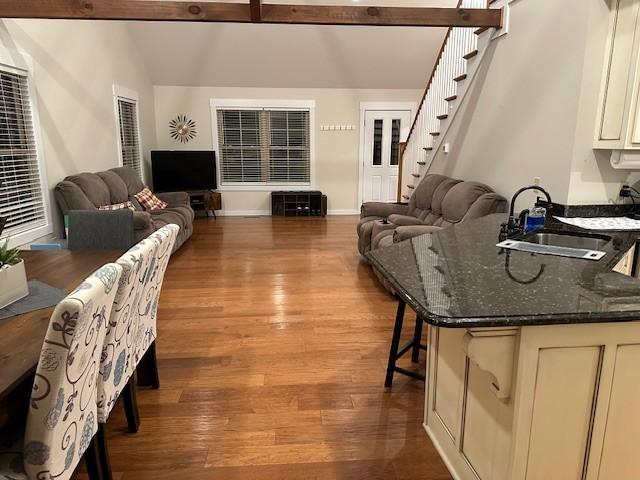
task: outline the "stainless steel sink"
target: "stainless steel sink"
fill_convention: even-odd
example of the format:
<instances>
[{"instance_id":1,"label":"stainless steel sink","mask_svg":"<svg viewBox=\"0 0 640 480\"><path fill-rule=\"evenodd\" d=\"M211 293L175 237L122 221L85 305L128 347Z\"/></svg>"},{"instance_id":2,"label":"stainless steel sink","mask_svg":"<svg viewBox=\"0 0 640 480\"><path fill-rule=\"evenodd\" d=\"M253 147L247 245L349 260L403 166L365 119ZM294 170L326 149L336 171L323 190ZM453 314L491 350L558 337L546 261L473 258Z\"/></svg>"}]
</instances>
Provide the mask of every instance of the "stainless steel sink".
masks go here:
<instances>
[{"instance_id":1,"label":"stainless steel sink","mask_svg":"<svg viewBox=\"0 0 640 480\"><path fill-rule=\"evenodd\" d=\"M520 240L526 242L542 245L582 249L593 250L601 250L611 241L611 237L603 235L548 232L534 232L524 235Z\"/></svg>"},{"instance_id":2,"label":"stainless steel sink","mask_svg":"<svg viewBox=\"0 0 640 480\"><path fill-rule=\"evenodd\" d=\"M611 241L611 237L603 235L591 234L583 234L560 232L551 232L540 231L527 234L517 239L509 239L497 244L498 247L532 253L594 260L598 260L607 254L603 250L606 245Z\"/></svg>"}]
</instances>

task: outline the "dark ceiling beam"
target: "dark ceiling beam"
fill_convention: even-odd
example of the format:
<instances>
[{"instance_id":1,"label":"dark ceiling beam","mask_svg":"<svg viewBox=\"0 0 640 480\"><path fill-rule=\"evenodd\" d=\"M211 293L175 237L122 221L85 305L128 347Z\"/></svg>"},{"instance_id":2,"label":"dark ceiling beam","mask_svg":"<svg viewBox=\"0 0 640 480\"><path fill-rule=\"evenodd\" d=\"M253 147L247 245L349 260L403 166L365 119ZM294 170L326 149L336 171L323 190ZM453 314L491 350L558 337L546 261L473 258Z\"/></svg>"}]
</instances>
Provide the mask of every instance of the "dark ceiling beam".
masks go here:
<instances>
[{"instance_id":1,"label":"dark ceiling beam","mask_svg":"<svg viewBox=\"0 0 640 480\"><path fill-rule=\"evenodd\" d=\"M255 23L260 23L262 19L262 7L261 0L250 0L250 5L251 21Z\"/></svg>"},{"instance_id":2,"label":"dark ceiling beam","mask_svg":"<svg viewBox=\"0 0 640 480\"><path fill-rule=\"evenodd\" d=\"M0 18L91 19L102 20L176 21L299 24L443 27L459 26L468 27L501 27L502 11L498 9L426 8L353 6L261 4L259 0L252 0L248 3L235 3L132 0L0 0Z\"/></svg>"},{"instance_id":3,"label":"dark ceiling beam","mask_svg":"<svg viewBox=\"0 0 640 480\"><path fill-rule=\"evenodd\" d=\"M266 23L276 23L338 25L400 26L437 27L470 27L483 26L497 28L501 27L502 17L502 11L498 9L480 9L438 8L426 7L420 8L398 7L299 5L263 4L262 21Z\"/></svg>"}]
</instances>

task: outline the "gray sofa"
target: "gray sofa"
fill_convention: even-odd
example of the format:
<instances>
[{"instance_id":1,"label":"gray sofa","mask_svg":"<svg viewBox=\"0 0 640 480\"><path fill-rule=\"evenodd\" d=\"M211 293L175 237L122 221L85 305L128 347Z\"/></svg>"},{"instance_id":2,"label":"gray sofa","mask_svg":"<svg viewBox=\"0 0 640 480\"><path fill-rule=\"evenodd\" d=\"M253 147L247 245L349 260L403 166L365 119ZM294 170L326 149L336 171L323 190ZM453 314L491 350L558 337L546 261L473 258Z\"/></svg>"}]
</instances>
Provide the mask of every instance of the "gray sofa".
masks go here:
<instances>
[{"instance_id":1,"label":"gray sofa","mask_svg":"<svg viewBox=\"0 0 640 480\"><path fill-rule=\"evenodd\" d=\"M424 177L413 193L408 204L372 202L364 203L361 208L361 217L357 227L359 252L364 256L372 249L380 248L419 235L436 231L451 225L490 214L507 212L507 200L482 183L471 181L464 181L437 174L429 174Z\"/></svg>"},{"instance_id":2,"label":"gray sofa","mask_svg":"<svg viewBox=\"0 0 640 480\"><path fill-rule=\"evenodd\" d=\"M83 173L67 177L55 186L54 195L64 215L72 214L76 211L83 211L82 221L83 226L90 226L93 218L93 228L90 235L99 238L106 225L105 220L111 212L99 209L97 207L131 201L135 208L134 212L119 211L120 223L128 218L133 232L133 242L137 243L165 225L175 224L181 227L174 248L174 252L192 235L193 227L194 213L190 205L189 196L186 192L172 192L155 194L169 205L164 209L146 211L133 196L143 190L145 186L136 171L128 167L119 167L107 171L94 173ZM111 236L127 236L126 232L108 231Z\"/></svg>"}]
</instances>

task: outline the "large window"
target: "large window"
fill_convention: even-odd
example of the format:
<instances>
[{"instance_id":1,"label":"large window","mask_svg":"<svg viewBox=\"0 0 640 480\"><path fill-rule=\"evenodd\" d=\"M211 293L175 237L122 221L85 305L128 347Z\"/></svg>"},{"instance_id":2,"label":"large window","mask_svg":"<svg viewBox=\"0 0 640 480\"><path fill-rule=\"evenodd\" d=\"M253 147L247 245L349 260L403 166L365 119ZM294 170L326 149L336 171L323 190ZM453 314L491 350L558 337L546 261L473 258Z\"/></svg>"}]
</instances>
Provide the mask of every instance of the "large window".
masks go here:
<instances>
[{"instance_id":1,"label":"large window","mask_svg":"<svg viewBox=\"0 0 640 480\"><path fill-rule=\"evenodd\" d=\"M219 160L220 180L221 185L263 186L281 188L288 185L295 186L309 186L312 182L312 126L313 102L293 102L289 105L285 102L247 101L212 101L216 127L216 148Z\"/></svg>"},{"instance_id":2,"label":"large window","mask_svg":"<svg viewBox=\"0 0 640 480\"><path fill-rule=\"evenodd\" d=\"M0 216L8 219L2 234L3 238L10 237L13 244L26 243L51 232L48 216L48 203L43 186L45 182L42 174L36 133L37 123L30 85L29 68L26 63L22 65L4 63L7 59L17 57L15 52L11 53L3 49L0 53Z\"/></svg>"},{"instance_id":3,"label":"large window","mask_svg":"<svg viewBox=\"0 0 640 480\"><path fill-rule=\"evenodd\" d=\"M138 96L135 92L129 91L122 87L114 86L114 93L116 104L116 113L118 125L118 142L120 158L120 165L133 168L142 178L142 162L141 145L139 131L138 108Z\"/></svg>"}]
</instances>

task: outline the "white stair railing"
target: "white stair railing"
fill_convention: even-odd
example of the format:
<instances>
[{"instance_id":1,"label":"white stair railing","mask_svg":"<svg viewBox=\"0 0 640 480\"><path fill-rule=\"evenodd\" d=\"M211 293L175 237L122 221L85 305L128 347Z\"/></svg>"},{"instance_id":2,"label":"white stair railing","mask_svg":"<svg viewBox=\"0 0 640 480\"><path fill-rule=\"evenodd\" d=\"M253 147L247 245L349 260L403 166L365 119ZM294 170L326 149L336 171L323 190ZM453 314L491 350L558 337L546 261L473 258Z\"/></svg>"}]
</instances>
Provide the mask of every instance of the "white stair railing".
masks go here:
<instances>
[{"instance_id":1,"label":"white stair railing","mask_svg":"<svg viewBox=\"0 0 640 480\"><path fill-rule=\"evenodd\" d=\"M449 29L408 137L402 157L401 188L403 201L407 201L421 179L428 171L432 160L441 145L447 131L477 71L496 29L481 29L466 27L454 27ZM462 0L460 8L486 8L494 0Z\"/></svg>"}]
</instances>

